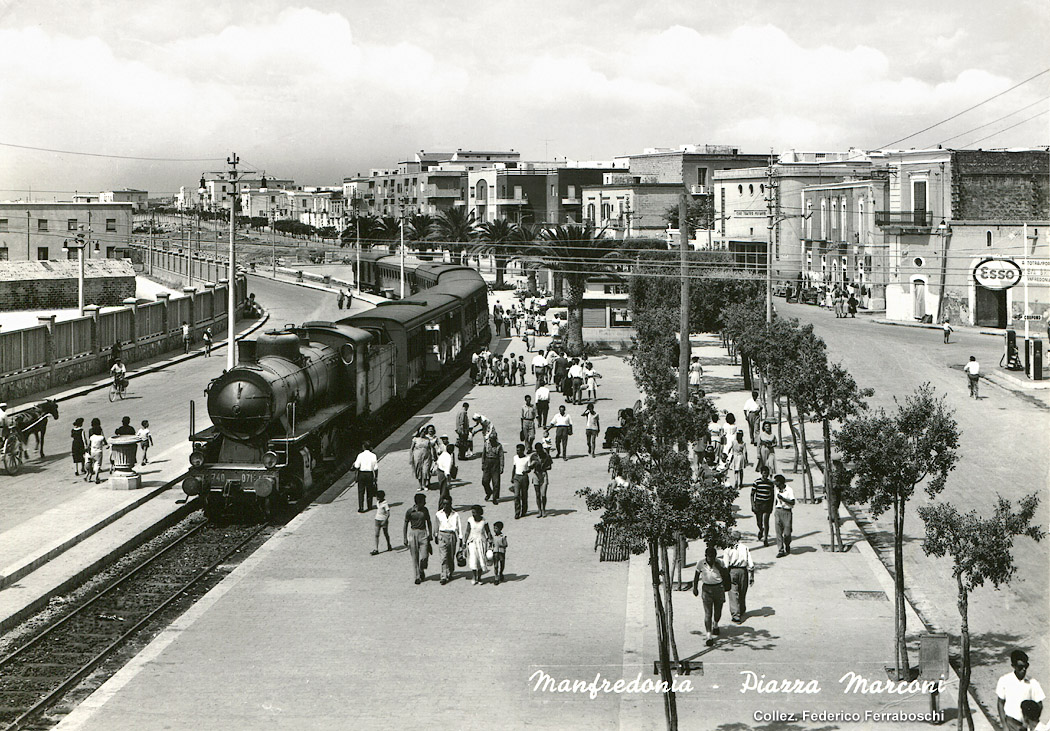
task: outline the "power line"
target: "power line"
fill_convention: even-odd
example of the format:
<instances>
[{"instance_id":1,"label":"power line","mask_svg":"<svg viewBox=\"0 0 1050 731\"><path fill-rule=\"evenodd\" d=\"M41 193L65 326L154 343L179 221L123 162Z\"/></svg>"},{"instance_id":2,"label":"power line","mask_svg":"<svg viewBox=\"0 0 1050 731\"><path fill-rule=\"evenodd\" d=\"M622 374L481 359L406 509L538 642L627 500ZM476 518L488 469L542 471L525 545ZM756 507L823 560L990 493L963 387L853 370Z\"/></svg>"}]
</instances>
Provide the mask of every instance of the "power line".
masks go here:
<instances>
[{"instance_id":1,"label":"power line","mask_svg":"<svg viewBox=\"0 0 1050 731\"><path fill-rule=\"evenodd\" d=\"M1016 123L972 142L968 143L964 147L971 146L1021 125L1048 113L1049 110L1044 110L1038 113Z\"/></svg>"},{"instance_id":2,"label":"power line","mask_svg":"<svg viewBox=\"0 0 1050 731\"><path fill-rule=\"evenodd\" d=\"M1021 108L1015 110L994 120L970 129L945 139L938 143L940 145L952 140L966 135L988 126L1004 120L1014 115L1024 111L1034 106L1050 99L1050 94Z\"/></svg>"},{"instance_id":3,"label":"power line","mask_svg":"<svg viewBox=\"0 0 1050 731\"><path fill-rule=\"evenodd\" d=\"M24 145L0 141L0 146L28 150L61 154L116 159L157 162L213 162L224 158L172 158L132 156L56 149L43 147Z\"/></svg>"},{"instance_id":4,"label":"power line","mask_svg":"<svg viewBox=\"0 0 1050 731\"><path fill-rule=\"evenodd\" d=\"M879 149L886 149L898 143L916 136L939 126L981 106L1012 91L1045 74L1050 73L1050 68L1041 71L1011 87L984 100L976 104L909 135L880 146Z\"/></svg>"}]
</instances>

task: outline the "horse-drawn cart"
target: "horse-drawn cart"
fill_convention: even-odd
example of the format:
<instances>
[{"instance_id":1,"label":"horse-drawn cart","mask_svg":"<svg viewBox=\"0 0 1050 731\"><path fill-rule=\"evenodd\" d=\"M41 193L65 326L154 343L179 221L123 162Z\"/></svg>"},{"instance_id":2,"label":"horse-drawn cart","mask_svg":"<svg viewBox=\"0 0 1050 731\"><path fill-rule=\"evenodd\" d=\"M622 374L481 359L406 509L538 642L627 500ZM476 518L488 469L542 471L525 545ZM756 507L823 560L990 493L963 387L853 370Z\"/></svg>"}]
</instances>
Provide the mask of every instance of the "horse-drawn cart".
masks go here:
<instances>
[{"instance_id":1,"label":"horse-drawn cart","mask_svg":"<svg viewBox=\"0 0 1050 731\"><path fill-rule=\"evenodd\" d=\"M12 476L18 473L28 454L27 441L30 435L36 437L36 445L40 458L44 457L44 441L48 417L58 418L57 402L49 399L16 411L8 412L4 419L4 424L0 425L0 462L7 473Z\"/></svg>"}]
</instances>

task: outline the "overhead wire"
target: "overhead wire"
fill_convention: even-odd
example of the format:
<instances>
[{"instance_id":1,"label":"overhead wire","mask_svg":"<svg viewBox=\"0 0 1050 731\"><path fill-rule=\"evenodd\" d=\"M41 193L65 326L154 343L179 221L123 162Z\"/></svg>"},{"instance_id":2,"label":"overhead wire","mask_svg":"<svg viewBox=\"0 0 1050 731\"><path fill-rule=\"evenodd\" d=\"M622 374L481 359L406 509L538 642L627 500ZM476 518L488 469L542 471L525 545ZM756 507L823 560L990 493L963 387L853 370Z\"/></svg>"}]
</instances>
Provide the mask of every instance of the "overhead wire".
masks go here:
<instances>
[{"instance_id":1,"label":"overhead wire","mask_svg":"<svg viewBox=\"0 0 1050 731\"><path fill-rule=\"evenodd\" d=\"M1027 110L1036 105L1050 100L1050 94L1023 107L1014 110L996 119L952 136L942 140L937 144L941 145L952 140L966 135L1004 120L1014 115Z\"/></svg>"},{"instance_id":2,"label":"overhead wire","mask_svg":"<svg viewBox=\"0 0 1050 731\"><path fill-rule=\"evenodd\" d=\"M1044 110L1038 113L998 131L974 141L967 143L966 147L971 146L1019 126L1048 113L1050 110Z\"/></svg>"}]
</instances>

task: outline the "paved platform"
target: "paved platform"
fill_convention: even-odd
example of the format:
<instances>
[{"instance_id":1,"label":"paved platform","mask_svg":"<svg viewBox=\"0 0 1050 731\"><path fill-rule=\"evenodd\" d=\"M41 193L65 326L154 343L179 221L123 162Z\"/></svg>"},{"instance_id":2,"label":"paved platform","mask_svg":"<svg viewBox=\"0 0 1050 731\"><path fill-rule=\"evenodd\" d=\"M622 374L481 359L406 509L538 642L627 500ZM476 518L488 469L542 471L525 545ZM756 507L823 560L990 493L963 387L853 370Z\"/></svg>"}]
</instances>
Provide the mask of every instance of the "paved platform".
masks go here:
<instances>
[{"instance_id":1,"label":"paved platform","mask_svg":"<svg viewBox=\"0 0 1050 731\"><path fill-rule=\"evenodd\" d=\"M427 582L414 586L407 552L401 549L371 557L373 516L357 514L356 489L340 483L331 502L312 506L198 603L64 720L61 729L331 728L398 729L421 724L433 729L539 728L661 729L662 699L655 694L561 693L535 689L541 671L557 681L651 678L655 647L651 587L645 556L623 563L600 563L593 550L595 514L587 513L575 489L606 484L606 455L586 458L580 430L570 438L570 460L554 460L549 500L552 517L515 520L504 482L504 502L485 508L488 520L503 520L509 540L506 584L473 586L464 568L447 587L437 583L437 562L432 557ZM755 550L760 568L744 625L726 627L719 643L709 649L696 632L704 620L699 600L677 591L675 612L679 651L704 663L703 675L689 677L692 688L678 694L682 729L871 728L866 712L925 712L925 695L842 694L838 679L852 671L872 681L886 679L882 666L892 655L892 602L847 600L843 590L887 592L888 579L875 559L858 548L835 556L819 550L827 523L821 506L801 506L796 525L796 553L778 561L773 548ZM411 432L429 419L441 433L451 433L460 402L492 418L500 433L516 436L518 404L534 387L474 387L460 379L381 445L380 480L392 504L392 540L400 545L403 515L415 491L406 452ZM605 427L619 408L632 405L637 395L628 365L616 357L594 360L603 378L597 405ZM703 352L711 391L721 407L740 411L739 377L711 342ZM742 672L750 670L761 678L817 680L820 694L741 694ZM482 502L478 461L461 462L462 484L452 490L457 510ZM860 713L857 723L799 718L801 712ZM778 714L796 713L797 720L786 725ZM753 532L752 520L741 516L741 529ZM893 726L915 730L928 724L913 722ZM950 687L942 696L943 705L952 706Z\"/></svg>"}]
</instances>

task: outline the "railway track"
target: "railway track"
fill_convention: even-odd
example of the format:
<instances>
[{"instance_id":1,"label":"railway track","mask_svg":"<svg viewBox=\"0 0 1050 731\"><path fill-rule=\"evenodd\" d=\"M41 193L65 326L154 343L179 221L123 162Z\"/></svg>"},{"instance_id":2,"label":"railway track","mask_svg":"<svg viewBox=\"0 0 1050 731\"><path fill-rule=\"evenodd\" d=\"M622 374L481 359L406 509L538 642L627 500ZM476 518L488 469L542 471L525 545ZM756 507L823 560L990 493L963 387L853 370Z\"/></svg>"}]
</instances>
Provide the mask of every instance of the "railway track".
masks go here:
<instances>
[{"instance_id":1,"label":"railway track","mask_svg":"<svg viewBox=\"0 0 1050 731\"><path fill-rule=\"evenodd\" d=\"M198 520L190 520L181 535L116 579L100 592L76 606L0 660L0 728L7 730L51 726L40 717L82 681L136 637L154 627L174 604L217 573L217 569L251 543L261 544L276 528L270 525L218 526Z\"/></svg>"}]
</instances>

